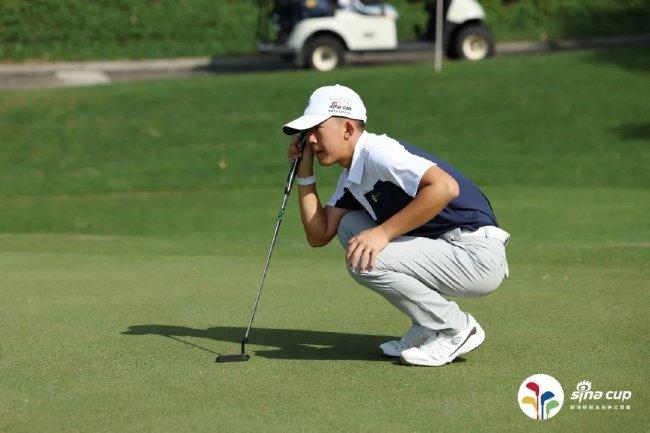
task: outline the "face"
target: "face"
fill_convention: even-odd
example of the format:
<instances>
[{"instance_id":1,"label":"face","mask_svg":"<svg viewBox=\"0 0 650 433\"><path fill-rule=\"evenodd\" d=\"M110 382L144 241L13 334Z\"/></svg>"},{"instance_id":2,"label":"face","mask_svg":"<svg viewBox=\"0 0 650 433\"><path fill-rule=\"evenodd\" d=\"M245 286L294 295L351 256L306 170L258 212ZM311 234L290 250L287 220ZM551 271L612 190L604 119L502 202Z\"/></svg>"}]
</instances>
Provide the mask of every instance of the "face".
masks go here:
<instances>
[{"instance_id":1,"label":"face","mask_svg":"<svg viewBox=\"0 0 650 433\"><path fill-rule=\"evenodd\" d=\"M316 158L322 166L328 166L345 160L348 156L349 150L348 142L345 138L346 134L346 129L345 120L340 118L332 117L313 128L307 131L307 142L310 146Z\"/></svg>"}]
</instances>

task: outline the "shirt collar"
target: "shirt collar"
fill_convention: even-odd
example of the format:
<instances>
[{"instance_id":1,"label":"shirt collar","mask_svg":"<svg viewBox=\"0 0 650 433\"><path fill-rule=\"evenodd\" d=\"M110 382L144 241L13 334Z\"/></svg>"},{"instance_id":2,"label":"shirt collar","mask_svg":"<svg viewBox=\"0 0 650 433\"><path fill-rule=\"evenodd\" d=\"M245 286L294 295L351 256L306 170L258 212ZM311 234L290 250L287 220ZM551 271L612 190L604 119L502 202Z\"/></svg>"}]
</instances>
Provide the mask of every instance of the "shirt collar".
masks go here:
<instances>
[{"instance_id":1,"label":"shirt collar","mask_svg":"<svg viewBox=\"0 0 650 433\"><path fill-rule=\"evenodd\" d=\"M364 131L357 140L353 154L351 164L348 173L347 180L356 184L360 184L362 177L364 165L364 159L361 154L369 137L369 133L366 131Z\"/></svg>"}]
</instances>

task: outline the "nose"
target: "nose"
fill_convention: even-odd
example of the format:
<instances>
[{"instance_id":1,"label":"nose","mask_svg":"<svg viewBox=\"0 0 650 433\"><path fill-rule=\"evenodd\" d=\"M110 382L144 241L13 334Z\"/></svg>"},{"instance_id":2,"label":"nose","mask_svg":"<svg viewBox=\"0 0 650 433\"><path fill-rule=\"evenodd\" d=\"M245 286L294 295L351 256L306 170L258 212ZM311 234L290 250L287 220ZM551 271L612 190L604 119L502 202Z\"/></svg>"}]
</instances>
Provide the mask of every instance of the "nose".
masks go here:
<instances>
[{"instance_id":1,"label":"nose","mask_svg":"<svg viewBox=\"0 0 650 433\"><path fill-rule=\"evenodd\" d=\"M317 140L316 135L313 131L308 131L306 135L306 143L313 147L314 146L317 144Z\"/></svg>"},{"instance_id":2,"label":"nose","mask_svg":"<svg viewBox=\"0 0 650 433\"><path fill-rule=\"evenodd\" d=\"M314 130L313 129L309 129L306 133L306 137L308 142L313 143L311 142L316 142L316 135Z\"/></svg>"}]
</instances>

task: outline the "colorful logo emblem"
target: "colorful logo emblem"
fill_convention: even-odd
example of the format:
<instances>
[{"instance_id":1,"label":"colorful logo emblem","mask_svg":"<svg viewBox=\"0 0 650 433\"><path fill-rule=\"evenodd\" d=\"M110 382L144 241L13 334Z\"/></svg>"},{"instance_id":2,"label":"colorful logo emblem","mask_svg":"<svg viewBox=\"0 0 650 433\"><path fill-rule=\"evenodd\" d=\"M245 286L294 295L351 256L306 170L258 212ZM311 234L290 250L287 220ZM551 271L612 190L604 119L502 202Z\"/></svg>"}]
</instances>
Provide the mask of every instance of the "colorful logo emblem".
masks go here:
<instances>
[{"instance_id":1,"label":"colorful logo emblem","mask_svg":"<svg viewBox=\"0 0 650 433\"><path fill-rule=\"evenodd\" d=\"M524 380L519 389L518 396L518 402L521 409L528 417L538 420L545 420L553 417L561 410L564 400L564 392L559 382L551 376L544 374L536 374Z\"/></svg>"}]
</instances>

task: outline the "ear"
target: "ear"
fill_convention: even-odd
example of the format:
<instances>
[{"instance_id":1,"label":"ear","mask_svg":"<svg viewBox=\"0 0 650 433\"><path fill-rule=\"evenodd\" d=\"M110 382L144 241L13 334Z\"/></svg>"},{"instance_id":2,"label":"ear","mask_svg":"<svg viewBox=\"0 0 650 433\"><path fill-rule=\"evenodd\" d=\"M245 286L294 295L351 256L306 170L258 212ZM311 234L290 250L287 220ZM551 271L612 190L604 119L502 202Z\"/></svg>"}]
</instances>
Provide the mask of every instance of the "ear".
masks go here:
<instances>
[{"instance_id":1,"label":"ear","mask_svg":"<svg viewBox=\"0 0 650 433\"><path fill-rule=\"evenodd\" d=\"M353 135L355 130L355 126L352 120L348 119L346 119L344 123L345 131L345 135L346 139L348 139Z\"/></svg>"}]
</instances>

